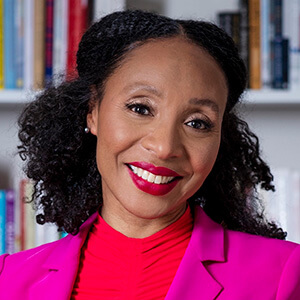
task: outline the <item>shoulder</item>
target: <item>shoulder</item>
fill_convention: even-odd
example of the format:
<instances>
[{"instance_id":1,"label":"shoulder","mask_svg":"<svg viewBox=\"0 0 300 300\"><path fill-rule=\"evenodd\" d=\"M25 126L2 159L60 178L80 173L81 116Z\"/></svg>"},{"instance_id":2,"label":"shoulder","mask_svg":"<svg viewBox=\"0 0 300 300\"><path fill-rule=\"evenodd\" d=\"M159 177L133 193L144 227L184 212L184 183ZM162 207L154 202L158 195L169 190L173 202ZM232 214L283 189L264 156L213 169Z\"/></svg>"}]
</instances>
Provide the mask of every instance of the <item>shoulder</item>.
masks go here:
<instances>
[{"instance_id":1,"label":"shoulder","mask_svg":"<svg viewBox=\"0 0 300 300\"><path fill-rule=\"evenodd\" d=\"M255 277L264 282L277 283L277 299L300 299L300 245L295 243L271 238L263 237L245 233L228 230L225 230L225 240L227 240L227 260L233 262L235 266L240 265L244 267L250 277Z\"/></svg>"},{"instance_id":2,"label":"shoulder","mask_svg":"<svg viewBox=\"0 0 300 300\"><path fill-rule=\"evenodd\" d=\"M298 244L291 242L272 238L260 236L242 232L230 230L225 229L225 240L229 246L238 250L244 249L242 250L248 252L260 253L264 254L268 253L268 256L273 255L277 256L278 255L288 255L300 246Z\"/></svg>"},{"instance_id":3,"label":"shoulder","mask_svg":"<svg viewBox=\"0 0 300 300\"><path fill-rule=\"evenodd\" d=\"M45 261L54 248L66 242L65 238L60 240L39 246L39 247L34 248L19 252L12 254L4 254L0 256L0 279L5 268L5 273L8 269L12 273L22 269L26 266L31 266L41 264Z\"/></svg>"},{"instance_id":4,"label":"shoulder","mask_svg":"<svg viewBox=\"0 0 300 300\"><path fill-rule=\"evenodd\" d=\"M66 256L71 255L77 256L86 238L90 228L97 216L97 213L93 213L81 226L79 232L75 235L69 234L65 237L57 241L45 244L38 247L23 251L10 255L5 254L0 257L0 282L2 276L5 270L5 275L9 272L25 270L30 267L39 267L43 265L46 261L50 261L57 264L62 263Z\"/></svg>"}]
</instances>

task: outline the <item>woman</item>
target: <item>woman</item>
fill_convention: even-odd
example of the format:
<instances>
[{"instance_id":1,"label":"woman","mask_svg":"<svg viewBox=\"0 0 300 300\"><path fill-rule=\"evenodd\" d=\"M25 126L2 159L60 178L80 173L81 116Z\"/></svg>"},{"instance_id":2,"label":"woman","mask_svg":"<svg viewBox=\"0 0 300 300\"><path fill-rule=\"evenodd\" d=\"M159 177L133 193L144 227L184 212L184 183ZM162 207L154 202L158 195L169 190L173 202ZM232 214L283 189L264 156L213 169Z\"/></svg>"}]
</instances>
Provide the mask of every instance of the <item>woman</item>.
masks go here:
<instances>
[{"instance_id":1,"label":"woman","mask_svg":"<svg viewBox=\"0 0 300 300\"><path fill-rule=\"evenodd\" d=\"M77 56L78 78L47 90L25 109L20 119L20 153L27 161L27 176L35 181L35 205L44 210L37 218L38 223L53 222L70 234L62 240L19 253L0 257L0 299L231 299L300 299L300 245L283 241L285 233L273 223L268 223L264 218L254 189L259 183L266 190L274 189L269 168L260 157L258 141L245 122L239 119L234 108L246 86L246 71L231 38L215 25L206 22L175 20L142 11L129 11L110 14L93 25L83 36Z\"/></svg>"}]
</instances>

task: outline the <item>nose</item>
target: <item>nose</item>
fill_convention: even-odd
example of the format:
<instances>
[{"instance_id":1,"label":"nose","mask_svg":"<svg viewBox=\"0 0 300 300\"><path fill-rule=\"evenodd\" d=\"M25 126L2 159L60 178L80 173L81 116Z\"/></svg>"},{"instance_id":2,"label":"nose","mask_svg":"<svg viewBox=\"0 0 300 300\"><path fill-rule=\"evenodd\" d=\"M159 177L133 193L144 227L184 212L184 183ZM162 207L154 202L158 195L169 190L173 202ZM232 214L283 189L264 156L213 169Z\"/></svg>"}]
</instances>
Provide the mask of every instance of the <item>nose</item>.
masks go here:
<instances>
[{"instance_id":1,"label":"nose","mask_svg":"<svg viewBox=\"0 0 300 300\"><path fill-rule=\"evenodd\" d=\"M152 152L156 157L162 160L165 160L173 158L177 158L182 156L184 152L184 146L179 130L176 126L169 124L167 126L166 122L162 122L165 124L160 123L154 128L146 135L144 137L141 142L143 147L148 151Z\"/></svg>"}]
</instances>

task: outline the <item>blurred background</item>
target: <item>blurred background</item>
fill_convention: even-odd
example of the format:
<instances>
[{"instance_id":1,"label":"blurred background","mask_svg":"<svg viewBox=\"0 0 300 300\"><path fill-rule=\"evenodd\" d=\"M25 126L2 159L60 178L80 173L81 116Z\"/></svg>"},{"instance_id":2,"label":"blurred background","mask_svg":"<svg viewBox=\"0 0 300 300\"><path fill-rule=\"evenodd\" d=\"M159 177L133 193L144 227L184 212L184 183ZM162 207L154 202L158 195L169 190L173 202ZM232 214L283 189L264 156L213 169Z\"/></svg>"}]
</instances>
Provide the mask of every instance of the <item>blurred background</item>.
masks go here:
<instances>
[{"instance_id":1,"label":"blurred background","mask_svg":"<svg viewBox=\"0 0 300 300\"><path fill-rule=\"evenodd\" d=\"M75 65L75 55L81 35L91 23L108 13L118 10L129 9L140 9L158 13L174 18L204 19L220 26L233 38L247 66L249 73L249 88L243 96L239 109L241 116L249 123L250 127L259 137L262 151L262 157L271 165L277 190L275 194L259 191L266 204L267 212L271 219L278 221L289 234L288 240L300 242L300 116L300 0L229 0L225 1L209 0L73 0L0 0L0 238L0 252L13 252L31 247L60 237L54 228L41 229L32 222L34 215L29 205L24 205L21 199L31 194L30 184L22 172L22 162L16 154L18 142L17 127L17 119L26 102L30 101L38 91L51 84L58 84L62 78L76 76ZM55 74L64 74L56 79Z\"/></svg>"}]
</instances>

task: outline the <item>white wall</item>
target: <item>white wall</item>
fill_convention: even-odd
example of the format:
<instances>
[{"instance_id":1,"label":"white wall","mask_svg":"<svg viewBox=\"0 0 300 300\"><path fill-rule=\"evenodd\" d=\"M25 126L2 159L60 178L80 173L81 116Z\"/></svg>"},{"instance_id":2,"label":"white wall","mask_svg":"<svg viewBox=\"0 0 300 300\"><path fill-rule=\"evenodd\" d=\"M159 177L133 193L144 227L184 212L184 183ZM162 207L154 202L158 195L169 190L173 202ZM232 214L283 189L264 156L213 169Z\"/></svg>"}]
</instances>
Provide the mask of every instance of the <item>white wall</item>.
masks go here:
<instances>
[{"instance_id":1,"label":"white wall","mask_svg":"<svg viewBox=\"0 0 300 300\"><path fill-rule=\"evenodd\" d=\"M295 105L276 105L252 106L244 107L243 114L251 127L260 139L263 155L272 167L286 167L300 170L300 94L299 96L299 104Z\"/></svg>"}]
</instances>

